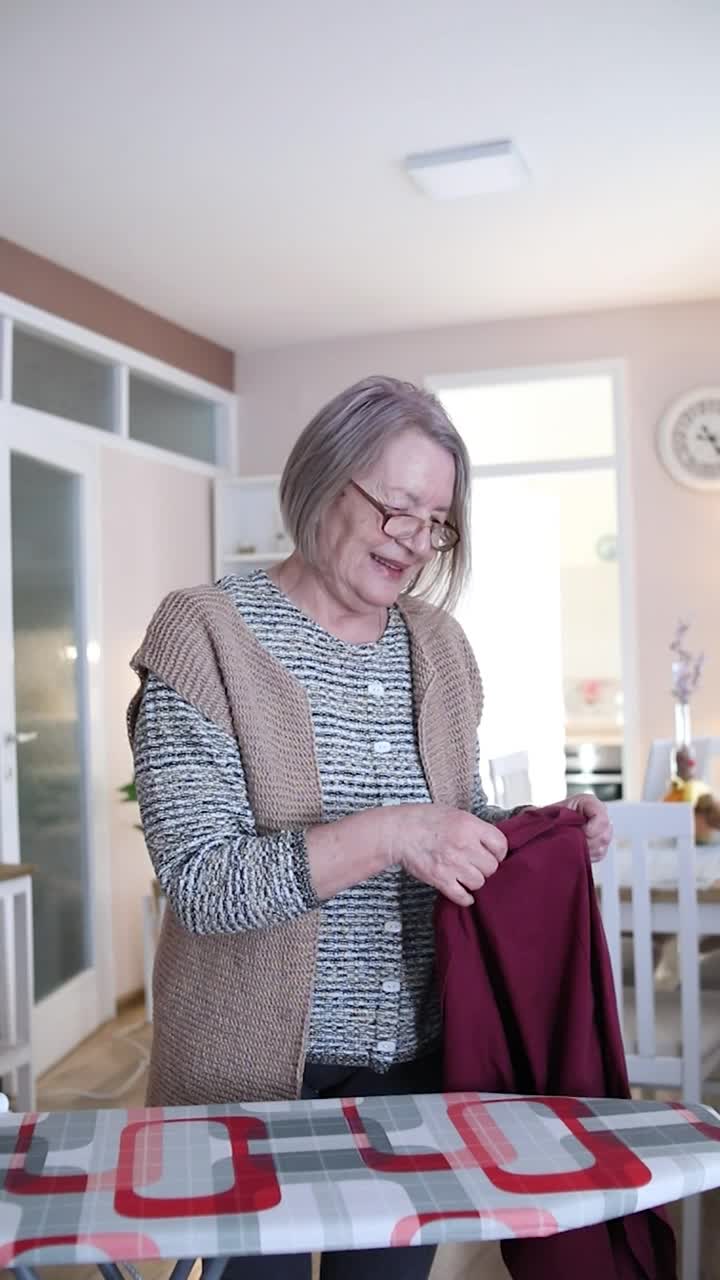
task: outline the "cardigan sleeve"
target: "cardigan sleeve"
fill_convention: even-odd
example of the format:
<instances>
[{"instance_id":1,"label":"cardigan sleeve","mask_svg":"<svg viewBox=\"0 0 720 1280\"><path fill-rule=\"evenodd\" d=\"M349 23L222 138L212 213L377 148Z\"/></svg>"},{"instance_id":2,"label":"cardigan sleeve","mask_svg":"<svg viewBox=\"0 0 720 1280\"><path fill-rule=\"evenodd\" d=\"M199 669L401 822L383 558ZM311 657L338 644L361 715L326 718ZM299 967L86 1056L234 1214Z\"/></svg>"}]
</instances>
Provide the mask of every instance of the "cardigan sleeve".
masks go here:
<instances>
[{"instance_id":1,"label":"cardigan sleeve","mask_svg":"<svg viewBox=\"0 0 720 1280\"><path fill-rule=\"evenodd\" d=\"M267 927L298 916L319 905L311 880L304 832L295 829L259 836L249 801L239 748L235 739L212 723L170 687L150 674L147 679L134 728L133 743L136 783L144 837L158 881L183 926L193 934L229 934Z\"/></svg>"}]
</instances>

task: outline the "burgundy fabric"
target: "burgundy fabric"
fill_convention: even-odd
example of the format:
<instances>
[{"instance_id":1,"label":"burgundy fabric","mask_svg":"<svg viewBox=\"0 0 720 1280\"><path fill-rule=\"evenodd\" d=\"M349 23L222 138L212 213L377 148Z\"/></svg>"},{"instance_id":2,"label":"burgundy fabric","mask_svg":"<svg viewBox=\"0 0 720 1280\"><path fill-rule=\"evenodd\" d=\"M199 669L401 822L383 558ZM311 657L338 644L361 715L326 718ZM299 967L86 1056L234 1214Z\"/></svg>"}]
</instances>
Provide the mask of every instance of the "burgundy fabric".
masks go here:
<instances>
[{"instance_id":1,"label":"burgundy fabric","mask_svg":"<svg viewBox=\"0 0 720 1280\"><path fill-rule=\"evenodd\" d=\"M466 909L439 896L435 916L437 967L443 1006L444 1086L449 1091L479 1091L536 1095L628 1098L630 1094L608 951L594 888L581 815L563 805L526 811L500 824L509 842L508 856ZM636 1280L672 1280L676 1275L675 1238L662 1210L650 1211L544 1238L503 1241L504 1261L515 1280Z\"/></svg>"}]
</instances>

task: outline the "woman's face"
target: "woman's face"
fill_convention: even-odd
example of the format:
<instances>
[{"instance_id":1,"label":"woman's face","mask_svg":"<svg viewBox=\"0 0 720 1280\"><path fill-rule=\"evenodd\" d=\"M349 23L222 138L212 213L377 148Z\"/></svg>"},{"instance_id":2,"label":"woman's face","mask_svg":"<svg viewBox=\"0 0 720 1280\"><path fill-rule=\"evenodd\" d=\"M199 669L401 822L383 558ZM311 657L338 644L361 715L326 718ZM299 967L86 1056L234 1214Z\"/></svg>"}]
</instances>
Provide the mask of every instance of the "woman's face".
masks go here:
<instances>
[{"instance_id":1,"label":"woman's face","mask_svg":"<svg viewBox=\"0 0 720 1280\"><path fill-rule=\"evenodd\" d=\"M430 529L424 529L411 540L396 541L382 531L383 516L350 484L327 512L322 525L319 542L319 570L331 593L349 609L362 611L374 607L390 607L423 566L437 554L430 546ZM451 453L416 429L410 428L393 437L373 465L354 477L358 484L388 509L411 513L427 520L446 521L450 510L455 484L455 464Z\"/></svg>"}]
</instances>

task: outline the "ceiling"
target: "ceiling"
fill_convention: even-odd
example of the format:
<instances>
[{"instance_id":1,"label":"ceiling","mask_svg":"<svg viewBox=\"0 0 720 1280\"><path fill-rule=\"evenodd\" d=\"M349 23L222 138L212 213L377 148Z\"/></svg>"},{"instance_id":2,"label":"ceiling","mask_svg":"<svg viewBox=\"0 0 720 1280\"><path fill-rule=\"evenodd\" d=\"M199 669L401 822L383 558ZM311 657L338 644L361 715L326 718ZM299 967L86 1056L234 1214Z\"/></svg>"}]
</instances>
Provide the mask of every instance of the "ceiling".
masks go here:
<instances>
[{"instance_id":1,"label":"ceiling","mask_svg":"<svg viewBox=\"0 0 720 1280\"><path fill-rule=\"evenodd\" d=\"M0 7L0 233L226 346L249 349L300 341L602 306L720 296L720 5L717 0L414 0L62 0L2 0ZM526 190L435 204L415 191L401 168L406 153L504 137L514 138L533 175Z\"/></svg>"}]
</instances>

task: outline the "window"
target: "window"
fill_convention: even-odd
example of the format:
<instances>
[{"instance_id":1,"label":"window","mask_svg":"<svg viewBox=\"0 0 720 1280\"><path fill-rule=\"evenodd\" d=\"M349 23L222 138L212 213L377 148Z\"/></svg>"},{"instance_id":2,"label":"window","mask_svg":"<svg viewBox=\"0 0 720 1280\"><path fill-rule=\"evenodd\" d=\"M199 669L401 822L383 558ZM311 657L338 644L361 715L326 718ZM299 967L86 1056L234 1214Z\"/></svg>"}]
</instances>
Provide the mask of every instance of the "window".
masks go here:
<instances>
[{"instance_id":1,"label":"window","mask_svg":"<svg viewBox=\"0 0 720 1280\"><path fill-rule=\"evenodd\" d=\"M51 340L15 325L13 334L12 399L17 404L109 431L113 431L113 367L66 344Z\"/></svg>"},{"instance_id":2,"label":"window","mask_svg":"<svg viewBox=\"0 0 720 1280\"><path fill-rule=\"evenodd\" d=\"M482 758L528 750L534 802L547 802L564 793L565 746L596 741L619 748L624 738L624 690L621 648L620 558L623 551L616 510L615 391L613 375L593 372L547 376L495 382L433 379L433 387L467 443L473 467L472 535L474 578L458 610L478 657L487 693L480 741Z\"/></svg>"},{"instance_id":3,"label":"window","mask_svg":"<svg viewBox=\"0 0 720 1280\"><path fill-rule=\"evenodd\" d=\"M230 392L101 335L86 331L76 325L18 302L21 315L15 318L11 299L0 317L0 403L47 415L42 429L52 432L63 424L100 430L109 444L148 446L172 456L181 465L196 464L197 469L215 468L229 470L232 465L235 397Z\"/></svg>"},{"instance_id":4,"label":"window","mask_svg":"<svg viewBox=\"0 0 720 1280\"><path fill-rule=\"evenodd\" d=\"M222 461L218 456L217 407L211 402L171 388L135 374L131 374L129 382L129 435L131 439L142 442L207 463L216 464Z\"/></svg>"},{"instance_id":5,"label":"window","mask_svg":"<svg viewBox=\"0 0 720 1280\"><path fill-rule=\"evenodd\" d=\"M437 394L467 444L473 466L484 466L576 458L610 457L614 452L614 413L612 380L603 376L578 376L519 382L443 387Z\"/></svg>"}]
</instances>

